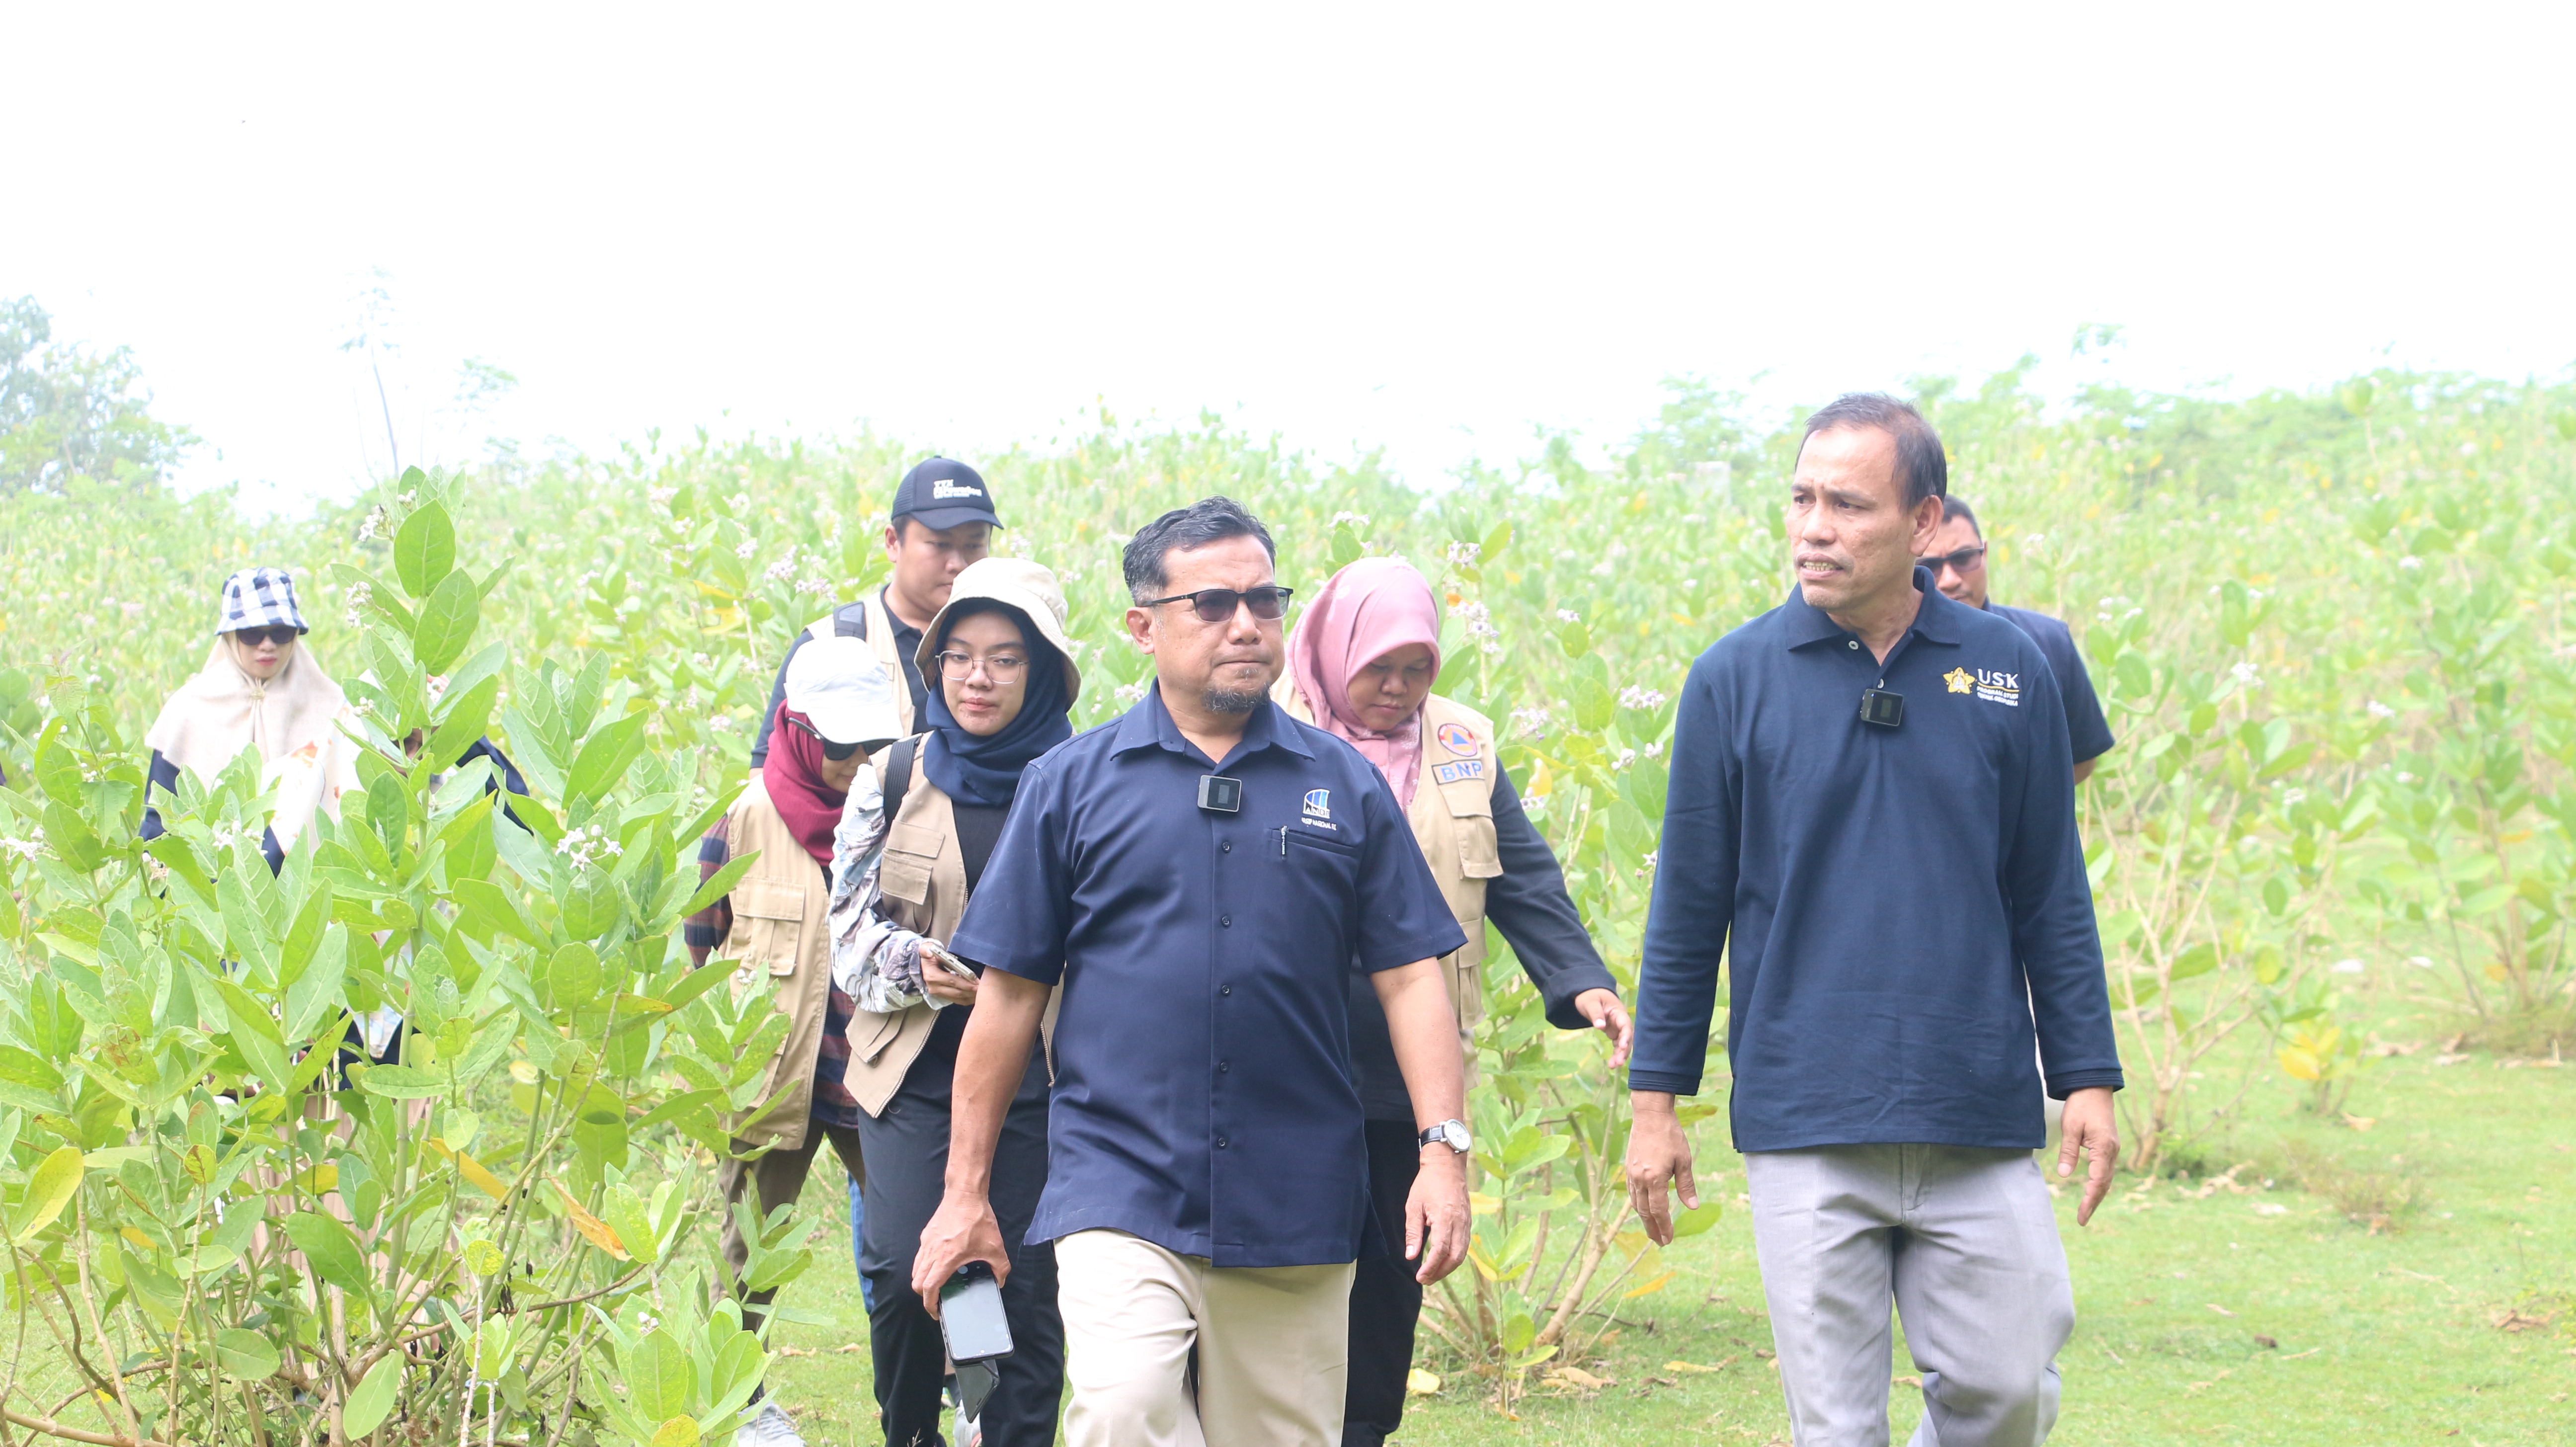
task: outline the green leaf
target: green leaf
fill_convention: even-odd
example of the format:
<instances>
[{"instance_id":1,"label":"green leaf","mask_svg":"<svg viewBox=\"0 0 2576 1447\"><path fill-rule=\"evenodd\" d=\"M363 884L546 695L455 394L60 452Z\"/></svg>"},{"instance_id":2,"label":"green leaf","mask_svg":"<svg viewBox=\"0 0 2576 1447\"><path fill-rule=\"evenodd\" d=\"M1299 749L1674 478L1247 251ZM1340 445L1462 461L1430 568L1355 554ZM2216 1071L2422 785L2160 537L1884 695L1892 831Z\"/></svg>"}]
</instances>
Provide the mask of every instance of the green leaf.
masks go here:
<instances>
[{"instance_id":1,"label":"green leaf","mask_svg":"<svg viewBox=\"0 0 2576 1447\"><path fill-rule=\"evenodd\" d=\"M1704 1233L1716 1225L1723 1213L1723 1206L1713 1199L1694 1209L1682 1212L1674 1218L1674 1236L1676 1240Z\"/></svg>"},{"instance_id":2,"label":"green leaf","mask_svg":"<svg viewBox=\"0 0 2576 1447\"><path fill-rule=\"evenodd\" d=\"M53 1223L74 1198L85 1170L84 1153L77 1145L66 1145L49 1154L37 1167L13 1216L11 1239L21 1245Z\"/></svg>"},{"instance_id":3,"label":"green leaf","mask_svg":"<svg viewBox=\"0 0 2576 1447\"><path fill-rule=\"evenodd\" d=\"M700 885L679 912L682 917L692 915L708 907L725 896L759 858L760 851L753 850L731 859Z\"/></svg>"},{"instance_id":4,"label":"green leaf","mask_svg":"<svg viewBox=\"0 0 2576 1447\"><path fill-rule=\"evenodd\" d=\"M363 1437L372 1432L386 1420L395 1406L402 1378L404 1354L396 1349L379 1359L348 1397L342 1413L343 1434L348 1437Z\"/></svg>"},{"instance_id":5,"label":"green leaf","mask_svg":"<svg viewBox=\"0 0 2576 1447\"><path fill-rule=\"evenodd\" d=\"M353 1231L338 1219L309 1209L292 1214L283 1225L287 1235L305 1257L312 1270L325 1281L356 1293L365 1293L372 1284L364 1248Z\"/></svg>"},{"instance_id":6,"label":"green leaf","mask_svg":"<svg viewBox=\"0 0 2576 1447\"><path fill-rule=\"evenodd\" d=\"M444 1095L448 1088L443 1075L413 1067L390 1064L365 1067L356 1080L360 1087L371 1094L398 1099L427 1099Z\"/></svg>"},{"instance_id":7,"label":"green leaf","mask_svg":"<svg viewBox=\"0 0 2576 1447\"><path fill-rule=\"evenodd\" d=\"M626 1385L633 1408L648 1420L667 1423L672 1418L688 1419L689 1399L695 1376L694 1365L682 1343L668 1329L658 1328L644 1336L629 1359Z\"/></svg>"},{"instance_id":8,"label":"green leaf","mask_svg":"<svg viewBox=\"0 0 2576 1447\"><path fill-rule=\"evenodd\" d=\"M468 575L450 572L424 603L413 636L415 658L423 670L432 674L444 674L462 656L478 624L480 598Z\"/></svg>"},{"instance_id":9,"label":"green leaf","mask_svg":"<svg viewBox=\"0 0 2576 1447\"><path fill-rule=\"evenodd\" d=\"M649 715L641 711L625 715L595 730L582 744L569 771L564 802L575 805L604 796L621 778L645 746L644 726Z\"/></svg>"},{"instance_id":10,"label":"green leaf","mask_svg":"<svg viewBox=\"0 0 2576 1447\"><path fill-rule=\"evenodd\" d=\"M676 1415L661 1423L649 1441L649 1447L699 1447L702 1437L700 1426L694 1418L684 1415Z\"/></svg>"},{"instance_id":11,"label":"green leaf","mask_svg":"<svg viewBox=\"0 0 2576 1447\"><path fill-rule=\"evenodd\" d=\"M225 1375L236 1380L254 1382L264 1380L277 1372L283 1362L278 1350L264 1335L245 1329L232 1328L219 1331L216 1336L217 1363Z\"/></svg>"},{"instance_id":12,"label":"green leaf","mask_svg":"<svg viewBox=\"0 0 2576 1447\"><path fill-rule=\"evenodd\" d=\"M416 600L426 598L453 570L455 546L454 527L443 505L433 502L415 510L398 529L393 545L395 568L406 593Z\"/></svg>"},{"instance_id":13,"label":"green leaf","mask_svg":"<svg viewBox=\"0 0 2576 1447\"><path fill-rule=\"evenodd\" d=\"M589 943L575 942L567 944L555 952L547 967L547 978L557 1009L577 1009L591 1002L599 992L601 972L596 950Z\"/></svg>"},{"instance_id":14,"label":"green leaf","mask_svg":"<svg viewBox=\"0 0 2576 1447\"><path fill-rule=\"evenodd\" d=\"M421 763L434 772L445 772L487 732L498 695L501 680L494 675L475 683L461 696L449 693L447 714L424 750Z\"/></svg>"}]
</instances>

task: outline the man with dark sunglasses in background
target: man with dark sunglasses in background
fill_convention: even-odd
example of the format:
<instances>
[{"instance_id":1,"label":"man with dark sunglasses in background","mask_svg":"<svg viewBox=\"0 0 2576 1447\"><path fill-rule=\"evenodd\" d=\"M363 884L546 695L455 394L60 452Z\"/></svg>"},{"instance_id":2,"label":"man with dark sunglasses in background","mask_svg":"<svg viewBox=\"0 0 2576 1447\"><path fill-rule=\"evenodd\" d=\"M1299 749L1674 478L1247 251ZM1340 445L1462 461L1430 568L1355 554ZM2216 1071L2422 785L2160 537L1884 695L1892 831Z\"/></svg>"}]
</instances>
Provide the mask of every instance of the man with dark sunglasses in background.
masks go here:
<instances>
[{"instance_id":1,"label":"man with dark sunglasses in background","mask_svg":"<svg viewBox=\"0 0 2576 1447\"><path fill-rule=\"evenodd\" d=\"M1916 561L1932 572L1943 595L2011 621L2038 644L2056 678L2070 736L2074 778L2079 784L2089 777L2099 757L2116 743L2068 625L2053 616L1988 602L1987 545L1972 507L1958 498L1944 497L1942 519L1928 548Z\"/></svg>"}]
</instances>

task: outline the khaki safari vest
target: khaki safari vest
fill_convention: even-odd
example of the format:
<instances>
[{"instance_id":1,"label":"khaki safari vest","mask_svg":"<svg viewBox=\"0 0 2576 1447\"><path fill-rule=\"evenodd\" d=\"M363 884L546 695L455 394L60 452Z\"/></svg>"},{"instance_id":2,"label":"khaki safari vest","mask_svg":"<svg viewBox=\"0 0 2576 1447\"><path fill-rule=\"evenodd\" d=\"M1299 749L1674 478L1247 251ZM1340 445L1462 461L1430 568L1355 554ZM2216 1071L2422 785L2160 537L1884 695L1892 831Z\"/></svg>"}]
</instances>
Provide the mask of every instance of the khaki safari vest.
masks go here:
<instances>
[{"instance_id":1,"label":"khaki safari vest","mask_svg":"<svg viewBox=\"0 0 2576 1447\"><path fill-rule=\"evenodd\" d=\"M899 727L908 734L916 728L912 698L896 642L897 623L885 607L881 589L870 590L857 604L843 607L812 622L805 630L806 637L856 636L865 640L891 680Z\"/></svg>"},{"instance_id":2,"label":"khaki safari vest","mask_svg":"<svg viewBox=\"0 0 2576 1447\"><path fill-rule=\"evenodd\" d=\"M889 756L899 747L910 755L903 799L887 803L893 812L879 869L879 913L893 924L946 945L953 938L967 902L968 886L951 798L923 775L920 758L924 735L880 751L872 760L881 781L886 775ZM880 1115L925 1047L938 1013L925 1001L891 1013L856 1009L847 1032L851 1050L844 1082L870 1116ZM1042 1026L1052 1059L1051 1041L1061 987L1050 998Z\"/></svg>"},{"instance_id":3,"label":"khaki safari vest","mask_svg":"<svg viewBox=\"0 0 2576 1447\"><path fill-rule=\"evenodd\" d=\"M1421 713L1422 748L1408 820L1444 899L1466 937L1466 945L1440 961L1459 1025L1469 1085L1477 1079L1473 1028L1483 1017L1483 966L1486 954L1485 882L1502 874L1491 800L1500 769L1493 725L1479 712L1435 694L1426 699ZM1284 674L1273 697L1297 719L1313 722L1289 675Z\"/></svg>"},{"instance_id":4,"label":"khaki safari vest","mask_svg":"<svg viewBox=\"0 0 2576 1447\"><path fill-rule=\"evenodd\" d=\"M758 857L730 892L732 926L713 955L737 963L732 983L737 1001L766 975L772 984L772 1006L791 1021L790 1030L771 1063L765 1099L775 1098L770 1110L735 1124L733 1134L742 1142L794 1150L803 1145L811 1111L814 1074L829 997L828 883L823 869L785 825L756 773L728 816L727 847L734 858L758 851Z\"/></svg>"}]
</instances>

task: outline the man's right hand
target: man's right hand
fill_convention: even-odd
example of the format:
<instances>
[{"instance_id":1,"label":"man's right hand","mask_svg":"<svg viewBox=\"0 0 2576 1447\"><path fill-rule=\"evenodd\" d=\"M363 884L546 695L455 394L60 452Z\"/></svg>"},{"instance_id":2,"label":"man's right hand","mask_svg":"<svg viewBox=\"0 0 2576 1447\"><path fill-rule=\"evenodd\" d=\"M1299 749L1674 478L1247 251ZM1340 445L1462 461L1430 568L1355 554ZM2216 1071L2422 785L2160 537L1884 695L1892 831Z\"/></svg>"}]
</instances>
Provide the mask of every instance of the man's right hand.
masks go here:
<instances>
[{"instance_id":1,"label":"man's right hand","mask_svg":"<svg viewBox=\"0 0 2576 1447\"><path fill-rule=\"evenodd\" d=\"M1668 1187L1676 1187L1686 1210L1700 1206L1689 1143L1676 1115L1674 1095L1666 1092L1632 1091L1632 1124L1624 1168L1631 1201L1649 1237L1659 1246L1670 1245L1675 1236Z\"/></svg>"},{"instance_id":2,"label":"man's right hand","mask_svg":"<svg viewBox=\"0 0 2576 1447\"><path fill-rule=\"evenodd\" d=\"M997 1220L986 1196L963 1197L949 1193L924 1228L917 1249L912 1285L932 1319L940 1317L939 1289L968 1261L981 1260L990 1265L998 1282L1007 1282L1011 1267Z\"/></svg>"}]
</instances>

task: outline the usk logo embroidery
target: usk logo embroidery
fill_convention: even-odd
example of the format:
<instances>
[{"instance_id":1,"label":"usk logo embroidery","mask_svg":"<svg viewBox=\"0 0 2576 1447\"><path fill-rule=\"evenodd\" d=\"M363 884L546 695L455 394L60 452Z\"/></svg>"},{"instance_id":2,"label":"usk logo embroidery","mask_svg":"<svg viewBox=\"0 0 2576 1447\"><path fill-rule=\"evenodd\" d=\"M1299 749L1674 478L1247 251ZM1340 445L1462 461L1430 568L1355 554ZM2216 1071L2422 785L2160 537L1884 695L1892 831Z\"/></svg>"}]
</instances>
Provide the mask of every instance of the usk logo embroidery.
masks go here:
<instances>
[{"instance_id":1,"label":"usk logo embroidery","mask_svg":"<svg viewBox=\"0 0 2576 1447\"><path fill-rule=\"evenodd\" d=\"M1955 668L1942 677L1949 692L1955 694L1969 694L1974 681L1971 674L1963 668Z\"/></svg>"},{"instance_id":2,"label":"usk logo embroidery","mask_svg":"<svg viewBox=\"0 0 2576 1447\"><path fill-rule=\"evenodd\" d=\"M1465 725L1454 721L1442 725L1437 731L1437 736L1442 745L1451 752L1460 756L1473 757L1479 752L1475 737Z\"/></svg>"},{"instance_id":3,"label":"usk logo embroidery","mask_svg":"<svg viewBox=\"0 0 2576 1447\"><path fill-rule=\"evenodd\" d=\"M1325 789L1315 789L1307 792L1303 797L1303 811L1306 817L1313 819L1329 820L1329 791Z\"/></svg>"},{"instance_id":4,"label":"usk logo embroidery","mask_svg":"<svg viewBox=\"0 0 2576 1447\"><path fill-rule=\"evenodd\" d=\"M2021 688L2017 674L1985 669L1975 670L1975 696L1986 701L2017 707L2020 700Z\"/></svg>"}]
</instances>

